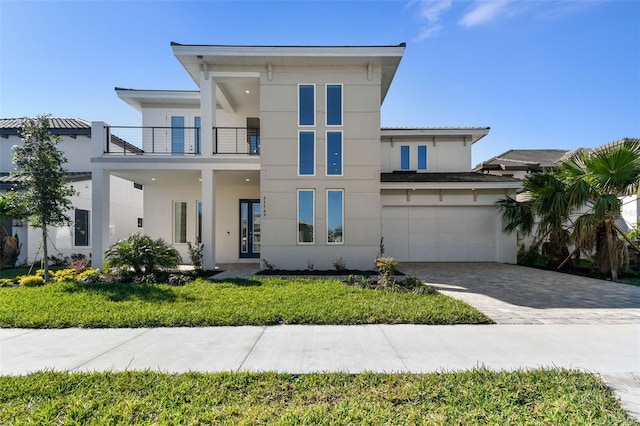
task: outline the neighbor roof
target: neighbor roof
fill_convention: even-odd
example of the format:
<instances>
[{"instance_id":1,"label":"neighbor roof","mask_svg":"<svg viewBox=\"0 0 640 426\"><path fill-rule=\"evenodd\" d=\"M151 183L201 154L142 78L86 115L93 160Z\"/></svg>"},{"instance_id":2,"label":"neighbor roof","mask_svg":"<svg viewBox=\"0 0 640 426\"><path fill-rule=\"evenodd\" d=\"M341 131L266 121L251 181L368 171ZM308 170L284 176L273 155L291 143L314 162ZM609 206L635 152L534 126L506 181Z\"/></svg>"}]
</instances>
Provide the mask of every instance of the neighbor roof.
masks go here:
<instances>
[{"instance_id":1,"label":"neighbor roof","mask_svg":"<svg viewBox=\"0 0 640 426\"><path fill-rule=\"evenodd\" d=\"M418 173L413 171L405 172L381 173L381 182L414 182L437 183L465 183L512 182L520 184L520 180L515 178L495 175L485 174L474 172L438 172Z\"/></svg>"},{"instance_id":2,"label":"neighbor roof","mask_svg":"<svg viewBox=\"0 0 640 426\"><path fill-rule=\"evenodd\" d=\"M20 188L20 184L24 179L20 177L13 176L9 173L3 172L0 175L0 189L16 189ZM65 176L65 181L69 183L73 182L91 180L92 173L88 171L86 172L67 172Z\"/></svg>"},{"instance_id":3,"label":"neighbor roof","mask_svg":"<svg viewBox=\"0 0 640 426\"><path fill-rule=\"evenodd\" d=\"M472 171L501 170L514 170L537 171L547 168L551 168L555 166L557 162L566 157L572 151L555 149L524 149L520 150L510 150L477 165Z\"/></svg>"}]
</instances>

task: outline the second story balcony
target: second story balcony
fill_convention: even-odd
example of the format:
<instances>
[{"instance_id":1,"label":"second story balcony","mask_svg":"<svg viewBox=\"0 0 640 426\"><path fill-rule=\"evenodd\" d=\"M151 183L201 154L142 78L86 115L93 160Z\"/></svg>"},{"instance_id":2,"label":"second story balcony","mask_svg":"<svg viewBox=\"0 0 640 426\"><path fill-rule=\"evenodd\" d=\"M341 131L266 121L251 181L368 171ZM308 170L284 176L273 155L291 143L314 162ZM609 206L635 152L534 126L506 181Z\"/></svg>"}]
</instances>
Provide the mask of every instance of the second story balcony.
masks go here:
<instances>
[{"instance_id":1,"label":"second story balcony","mask_svg":"<svg viewBox=\"0 0 640 426\"><path fill-rule=\"evenodd\" d=\"M254 156L260 155L260 129L244 127L213 127L213 152L203 152L201 140L203 130L199 127L148 127L126 126L105 126L105 143L103 149L104 155L161 155L184 156L245 155Z\"/></svg>"}]
</instances>

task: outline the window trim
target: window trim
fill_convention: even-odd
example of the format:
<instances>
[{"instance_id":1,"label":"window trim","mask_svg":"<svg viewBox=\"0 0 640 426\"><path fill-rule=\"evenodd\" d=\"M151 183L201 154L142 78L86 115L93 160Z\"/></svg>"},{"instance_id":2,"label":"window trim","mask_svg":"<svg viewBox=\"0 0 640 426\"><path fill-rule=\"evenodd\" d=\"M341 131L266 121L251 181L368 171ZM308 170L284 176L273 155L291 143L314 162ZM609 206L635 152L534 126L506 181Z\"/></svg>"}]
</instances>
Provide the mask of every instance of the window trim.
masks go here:
<instances>
[{"instance_id":1,"label":"window trim","mask_svg":"<svg viewBox=\"0 0 640 426\"><path fill-rule=\"evenodd\" d=\"M316 228L315 224L316 220L316 215L315 210L316 206L315 197L315 189L305 188L299 188L296 192L297 196L296 197L296 241L297 245L311 245L315 244ZM312 208L311 206L312 222L311 224L312 228L312 241L308 242L300 241L300 194L303 192L310 192L312 195Z\"/></svg>"},{"instance_id":2,"label":"window trim","mask_svg":"<svg viewBox=\"0 0 640 426\"><path fill-rule=\"evenodd\" d=\"M343 127L344 123L344 85L341 83L326 83L325 86L325 127ZM329 86L340 86L340 124L328 124L329 115L328 90Z\"/></svg>"},{"instance_id":3,"label":"window trim","mask_svg":"<svg viewBox=\"0 0 640 426\"><path fill-rule=\"evenodd\" d=\"M316 130L298 130L298 139L297 150L298 148L297 159L298 162L297 167L297 176L300 177L316 176ZM308 174L309 173L301 173L301 135L304 133L310 133L313 135L312 158L313 156L312 163L312 173Z\"/></svg>"},{"instance_id":4,"label":"window trim","mask_svg":"<svg viewBox=\"0 0 640 426\"><path fill-rule=\"evenodd\" d=\"M344 136L342 130L327 130L325 133L325 176L330 177L343 177L344 173ZM329 174L329 168L329 133L333 133L340 134L340 174Z\"/></svg>"},{"instance_id":5,"label":"window trim","mask_svg":"<svg viewBox=\"0 0 640 426\"><path fill-rule=\"evenodd\" d=\"M74 212L73 235L73 248L91 248L91 210L74 207ZM76 235L77 229L76 222L77 224L76 213L78 211L82 211L87 212L87 222L86 226L87 238L87 245L76 245Z\"/></svg>"},{"instance_id":6,"label":"window trim","mask_svg":"<svg viewBox=\"0 0 640 426\"><path fill-rule=\"evenodd\" d=\"M410 145L401 145L400 148L400 170L411 170L411 152ZM404 166L404 154L406 151L407 159L406 157L407 167Z\"/></svg>"},{"instance_id":7,"label":"window trim","mask_svg":"<svg viewBox=\"0 0 640 426\"><path fill-rule=\"evenodd\" d=\"M316 83L298 83L297 88L297 122L299 127L303 127L307 128L316 126ZM301 124L301 98L300 94L302 86L311 86L313 89L313 101L312 124Z\"/></svg>"},{"instance_id":8,"label":"window trim","mask_svg":"<svg viewBox=\"0 0 640 426\"><path fill-rule=\"evenodd\" d=\"M344 227L345 219L345 202L344 189L340 188L331 188L326 190L326 245L345 245L345 225ZM330 242L329 239L329 192L337 192L341 193L341 205L342 239L340 242Z\"/></svg>"},{"instance_id":9,"label":"window trim","mask_svg":"<svg viewBox=\"0 0 640 426\"><path fill-rule=\"evenodd\" d=\"M172 203L172 244L177 245L186 245L188 238L188 208L189 202L182 200L173 200ZM183 242L176 241L176 203L183 203L186 207L184 222L185 220L185 241Z\"/></svg>"}]
</instances>

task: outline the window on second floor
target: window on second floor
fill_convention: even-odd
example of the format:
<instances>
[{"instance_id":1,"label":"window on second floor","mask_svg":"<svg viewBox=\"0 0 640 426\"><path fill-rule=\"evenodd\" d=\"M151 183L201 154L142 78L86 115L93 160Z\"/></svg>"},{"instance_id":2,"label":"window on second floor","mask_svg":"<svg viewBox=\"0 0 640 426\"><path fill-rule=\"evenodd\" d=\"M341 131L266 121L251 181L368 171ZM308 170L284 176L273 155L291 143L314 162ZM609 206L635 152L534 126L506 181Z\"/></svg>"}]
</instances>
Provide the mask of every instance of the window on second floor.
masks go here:
<instances>
[{"instance_id":1,"label":"window on second floor","mask_svg":"<svg viewBox=\"0 0 640 426\"><path fill-rule=\"evenodd\" d=\"M326 134L326 174L340 176L343 174L342 169L342 131L328 131Z\"/></svg>"},{"instance_id":2,"label":"window on second floor","mask_svg":"<svg viewBox=\"0 0 640 426\"><path fill-rule=\"evenodd\" d=\"M301 126L315 126L315 85L311 84L301 84L298 86L299 124Z\"/></svg>"},{"instance_id":3,"label":"window on second floor","mask_svg":"<svg viewBox=\"0 0 640 426\"><path fill-rule=\"evenodd\" d=\"M342 84L326 84L326 126L342 126L342 112Z\"/></svg>"},{"instance_id":4,"label":"window on second floor","mask_svg":"<svg viewBox=\"0 0 640 426\"><path fill-rule=\"evenodd\" d=\"M418 170L426 170L427 168L427 146L425 145L421 145L419 146L418 147Z\"/></svg>"},{"instance_id":5,"label":"window on second floor","mask_svg":"<svg viewBox=\"0 0 640 426\"><path fill-rule=\"evenodd\" d=\"M401 167L401 170L410 170L410 146L401 146L400 149L401 159L400 163Z\"/></svg>"},{"instance_id":6,"label":"window on second floor","mask_svg":"<svg viewBox=\"0 0 640 426\"><path fill-rule=\"evenodd\" d=\"M298 158L298 175L315 175L315 131L299 131Z\"/></svg>"}]
</instances>

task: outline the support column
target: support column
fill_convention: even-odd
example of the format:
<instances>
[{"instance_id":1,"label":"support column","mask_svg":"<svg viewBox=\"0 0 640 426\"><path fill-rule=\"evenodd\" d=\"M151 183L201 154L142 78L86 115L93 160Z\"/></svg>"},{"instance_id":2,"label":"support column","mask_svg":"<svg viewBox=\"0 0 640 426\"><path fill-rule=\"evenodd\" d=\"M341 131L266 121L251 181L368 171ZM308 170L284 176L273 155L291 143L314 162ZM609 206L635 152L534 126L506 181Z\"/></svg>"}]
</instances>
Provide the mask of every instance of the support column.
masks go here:
<instances>
[{"instance_id":1,"label":"support column","mask_svg":"<svg viewBox=\"0 0 640 426\"><path fill-rule=\"evenodd\" d=\"M216 196L216 172L212 170L202 170L201 198L202 202L202 243L204 244L203 251L203 269L208 270L214 270L216 262L215 259L216 249L215 242L216 238L215 234L216 224L215 216L216 204L215 200Z\"/></svg>"},{"instance_id":2,"label":"support column","mask_svg":"<svg viewBox=\"0 0 640 426\"><path fill-rule=\"evenodd\" d=\"M215 148L213 127L216 126L216 85L214 79L209 76L209 72L206 64L202 64L202 69L200 73L200 86L201 98L200 102L201 114L201 154L204 156L211 156Z\"/></svg>"},{"instance_id":3,"label":"support column","mask_svg":"<svg viewBox=\"0 0 640 426\"><path fill-rule=\"evenodd\" d=\"M109 241L110 207L110 173L108 170L96 169L94 168L92 172L92 201L91 224L91 241L92 267L102 269L104 253L108 247Z\"/></svg>"}]
</instances>

